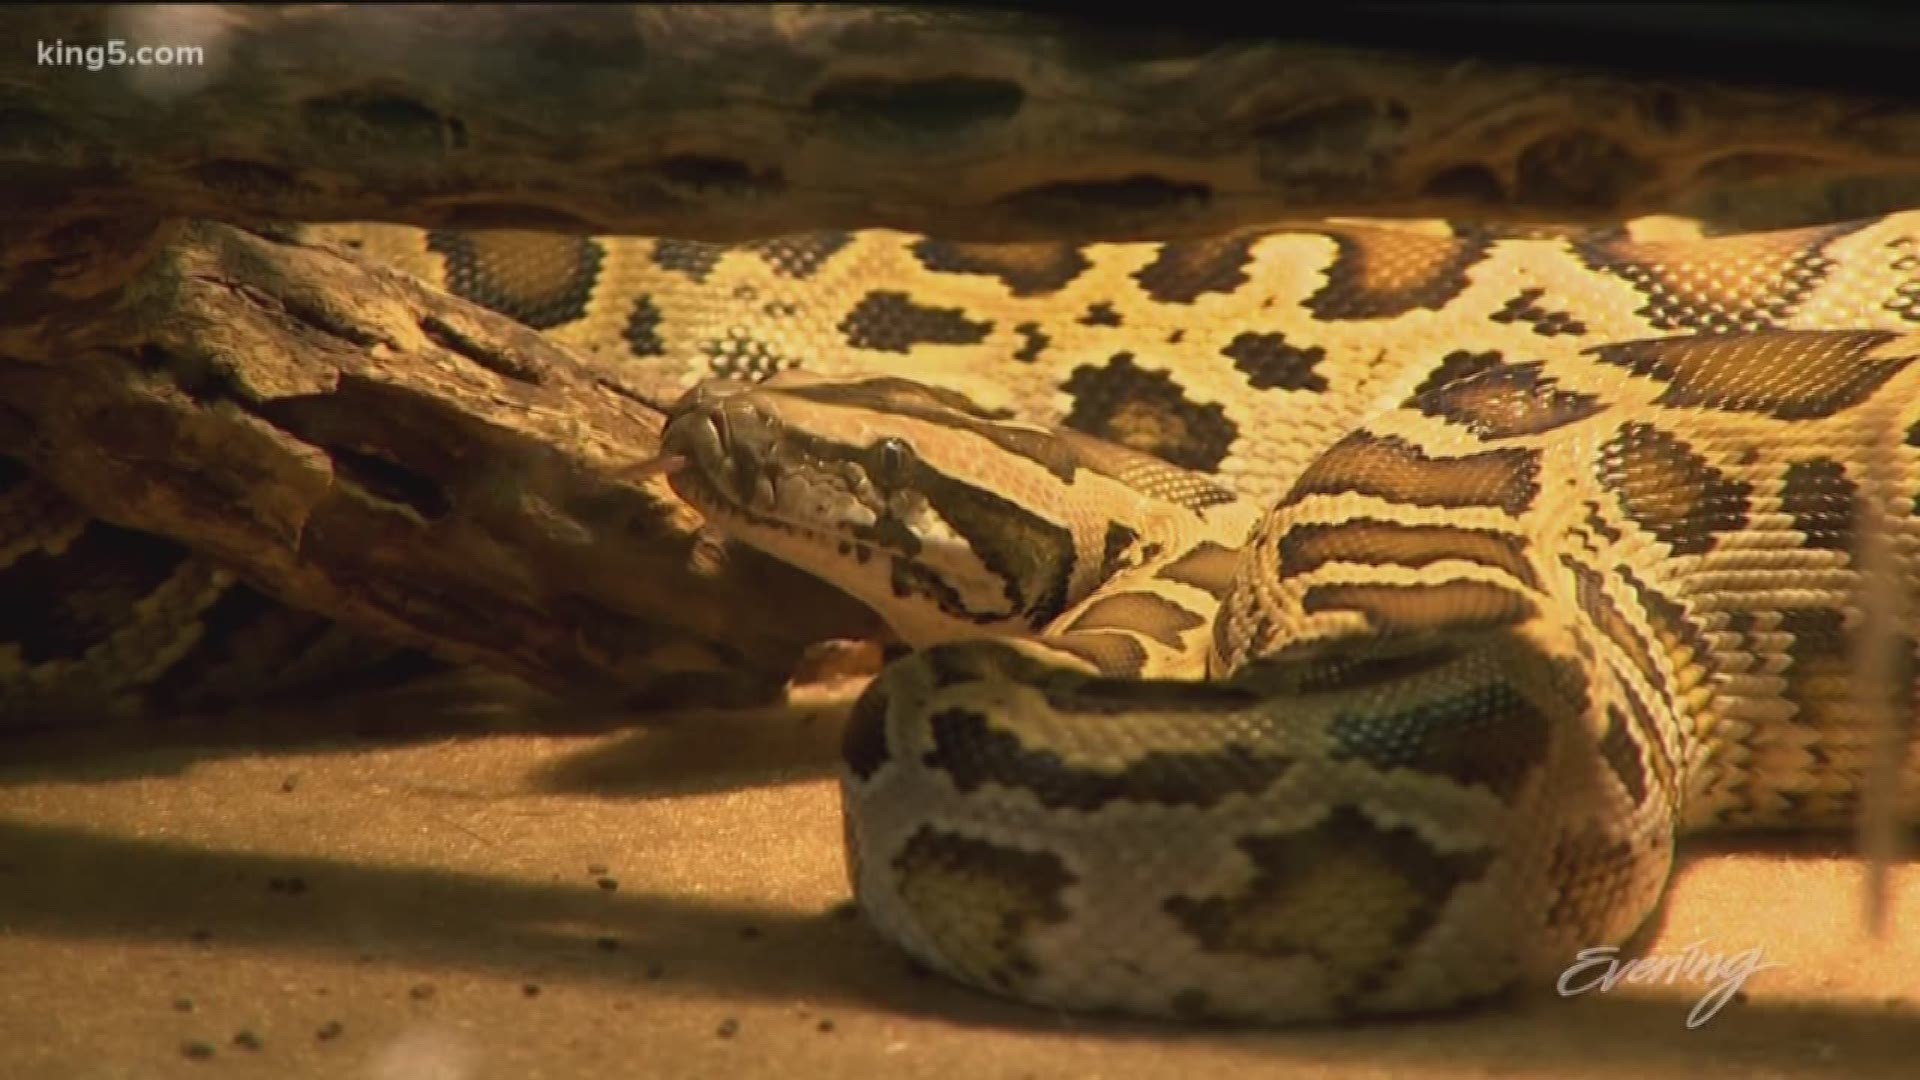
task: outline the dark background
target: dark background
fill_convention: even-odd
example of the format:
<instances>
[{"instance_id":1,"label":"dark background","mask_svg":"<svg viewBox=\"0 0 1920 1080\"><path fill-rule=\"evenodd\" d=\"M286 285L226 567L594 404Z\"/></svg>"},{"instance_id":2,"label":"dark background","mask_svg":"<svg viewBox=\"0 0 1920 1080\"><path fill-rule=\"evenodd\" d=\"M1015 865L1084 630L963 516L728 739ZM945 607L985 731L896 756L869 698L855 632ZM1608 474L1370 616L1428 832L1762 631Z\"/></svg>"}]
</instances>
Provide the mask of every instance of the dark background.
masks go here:
<instances>
[{"instance_id":1,"label":"dark background","mask_svg":"<svg viewBox=\"0 0 1920 1080\"><path fill-rule=\"evenodd\" d=\"M1158 1L1157 6L1067 4L985 5L1049 11L1087 25L1090 31L1238 38L1263 37L1432 52L1450 56L1586 65L1665 76L1855 90L1909 99L1920 98L1920 5L1837 3L1390 3L1325 1L1294 3L1254 0L1236 5Z\"/></svg>"}]
</instances>

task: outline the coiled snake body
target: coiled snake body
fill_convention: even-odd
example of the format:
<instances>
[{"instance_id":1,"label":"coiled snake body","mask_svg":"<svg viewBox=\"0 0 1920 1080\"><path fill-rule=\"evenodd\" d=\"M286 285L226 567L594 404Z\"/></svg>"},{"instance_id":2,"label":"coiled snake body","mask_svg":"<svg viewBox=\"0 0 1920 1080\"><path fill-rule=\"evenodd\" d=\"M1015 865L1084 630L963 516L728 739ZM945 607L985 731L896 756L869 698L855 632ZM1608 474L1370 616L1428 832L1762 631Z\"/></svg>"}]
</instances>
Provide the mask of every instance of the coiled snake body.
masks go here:
<instances>
[{"instance_id":1,"label":"coiled snake body","mask_svg":"<svg viewBox=\"0 0 1920 1080\"><path fill-rule=\"evenodd\" d=\"M1863 590L1912 578L1912 520L1920 483L1920 319L1920 215L1663 244L1622 235L1558 238L1320 223L1179 244L963 246L879 231L743 245L438 236L387 253L414 270L605 356L645 358L674 390L715 375L770 382L694 389L664 439L677 489L722 532L833 580L879 609L915 651L880 675L852 712L843 778L850 863L860 904L883 933L936 970L997 992L1058 1007L1274 1021L1431 1009L1476 999L1629 935L1659 898L1677 830L1714 826L1846 824L1859 806L1876 710L1849 681ZM1890 540L1891 571L1864 572L1855 540L1873 524Z\"/></svg>"},{"instance_id":2,"label":"coiled snake body","mask_svg":"<svg viewBox=\"0 0 1920 1080\"><path fill-rule=\"evenodd\" d=\"M1858 797L1866 708L1849 695L1847 641L1859 586L1853 540L1869 490L1907 520L1920 477L1913 341L1894 332L1907 321L1913 218L1676 246L1423 236L1347 227L1284 233L1191 249L1102 249L1083 273L1109 283L1118 349L1088 347L1061 386L1071 415L1110 436L1150 395L1208 385L1237 439L1208 477L1059 429L1010 419L890 376L703 388L689 396L663 444L687 460L674 483L725 532L838 582L883 612L919 653L896 664L862 697L849 724L843 785L852 875L863 907L881 930L931 967L985 988L1060 1007L1280 1021L1443 1007L1564 966L1581 948L1620 942L1646 917L1664 885L1677 826L1845 822Z\"/></svg>"}]
</instances>

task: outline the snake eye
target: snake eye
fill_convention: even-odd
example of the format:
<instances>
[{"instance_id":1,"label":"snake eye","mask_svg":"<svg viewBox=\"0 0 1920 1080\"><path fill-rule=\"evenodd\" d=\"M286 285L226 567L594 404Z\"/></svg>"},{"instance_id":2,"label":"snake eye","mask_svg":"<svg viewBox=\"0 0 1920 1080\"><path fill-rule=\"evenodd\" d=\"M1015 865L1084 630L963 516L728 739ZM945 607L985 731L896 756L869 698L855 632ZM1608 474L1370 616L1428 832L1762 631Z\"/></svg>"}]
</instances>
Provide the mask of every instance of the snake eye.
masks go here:
<instances>
[{"instance_id":1,"label":"snake eye","mask_svg":"<svg viewBox=\"0 0 1920 1080\"><path fill-rule=\"evenodd\" d=\"M886 437L874 444L873 451L876 468L876 479L888 483L897 483L903 481L915 458L914 450L905 440L897 437Z\"/></svg>"}]
</instances>

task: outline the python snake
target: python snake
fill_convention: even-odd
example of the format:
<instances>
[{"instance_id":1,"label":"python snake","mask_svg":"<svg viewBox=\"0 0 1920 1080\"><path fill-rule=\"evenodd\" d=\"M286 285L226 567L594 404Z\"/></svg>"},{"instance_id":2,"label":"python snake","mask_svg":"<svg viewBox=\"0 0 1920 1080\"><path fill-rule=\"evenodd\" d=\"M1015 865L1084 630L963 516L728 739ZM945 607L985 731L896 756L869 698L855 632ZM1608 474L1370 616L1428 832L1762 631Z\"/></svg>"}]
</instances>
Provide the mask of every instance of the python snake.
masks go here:
<instances>
[{"instance_id":1,"label":"python snake","mask_svg":"<svg viewBox=\"0 0 1920 1080\"><path fill-rule=\"evenodd\" d=\"M1678 831L1718 826L1840 826L1859 809L1876 714L1849 679L1862 591L1910 582L1920 461L1920 269L1920 214L1780 232L1657 243L1625 233L1563 236L1319 222L1181 243L974 245L882 232L801 236L747 245L344 227L329 233L685 395L663 441L675 488L722 533L828 578L877 608L915 652L891 665L857 702L847 728L843 788L850 869L860 905L884 934L934 970L998 993L1062 1008L1278 1022L1446 1008L1561 969L1579 949L1625 939L1658 901ZM1864 574L1854 543L1867 519L1891 532L1894 576Z\"/></svg>"}]
</instances>

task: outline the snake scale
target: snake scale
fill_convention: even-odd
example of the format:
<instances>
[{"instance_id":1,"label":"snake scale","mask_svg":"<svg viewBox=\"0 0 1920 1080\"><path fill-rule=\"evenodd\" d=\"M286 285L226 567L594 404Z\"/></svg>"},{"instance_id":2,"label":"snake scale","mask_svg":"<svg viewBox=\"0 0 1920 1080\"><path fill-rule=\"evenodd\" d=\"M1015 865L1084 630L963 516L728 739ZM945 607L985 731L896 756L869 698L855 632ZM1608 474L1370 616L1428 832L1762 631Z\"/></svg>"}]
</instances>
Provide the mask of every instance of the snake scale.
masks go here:
<instances>
[{"instance_id":1,"label":"snake scale","mask_svg":"<svg viewBox=\"0 0 1920 1080\"><path fill-rule=\"evenodd\" d=\"M877 608L914 651L879 675L851 710L842 775L850 872L861 907L882 933L930 968L992 992L1060 1008L1280 1023L1451 1007L1560 970L1579 949L1623 941L1658 901L1678 832L1716 827L1846 825L1860 809L1877 712L1852 679L1863 594L1912 579L1920 442L1920 214L1896 215L1789 231L1661 241L1624 229L1572 235L1329 220L1174 243L980 245L885 232L812 234L742 245L352 226L322 231L611 363L642 368L677 405L662 446L672 485L722 533L829 579ZM184 587L179 552L61 609L95 663L144 686L191 662L197 638L144 627L139 645L111 621L194 623L221 601L215 583ZM80 544L37 532L17 475L0 521L0 591L61 603L48 572ZM30 683L35 659L0 643L0 685ZM1886 535L1892 568L1862 569L1864 522ZM1909 740L1902 762L1909 820L1920 758ZM1893 630L1908 657L1913 625Z\"/></svg>"}]
</instances>

